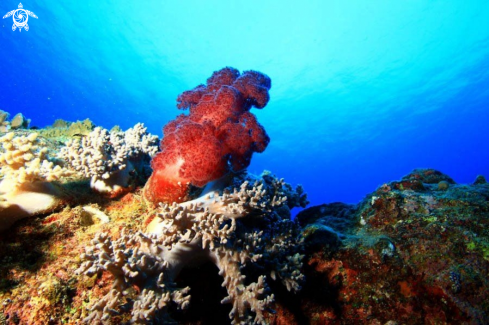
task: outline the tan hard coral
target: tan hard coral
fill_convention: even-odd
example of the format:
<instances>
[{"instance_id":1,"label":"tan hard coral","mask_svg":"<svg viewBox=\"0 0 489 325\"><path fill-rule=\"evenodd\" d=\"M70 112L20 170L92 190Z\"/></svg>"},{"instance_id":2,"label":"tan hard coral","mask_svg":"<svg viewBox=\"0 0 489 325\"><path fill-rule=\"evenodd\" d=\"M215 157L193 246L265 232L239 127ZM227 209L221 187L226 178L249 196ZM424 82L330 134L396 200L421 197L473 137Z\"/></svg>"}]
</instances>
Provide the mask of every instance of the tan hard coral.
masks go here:
<instances>
[{"instance_id":1,"label":"tan hard coral","mask_svg":"<svg viewBox=\"0 0 489 325\"><path fill-rule=\"evenodd\" d=\"M62 196L60 191L52 182L74 174L74 172L62 166L55 160L50 158L44 142L40 140L37 133L19 133L9 132L0 138L2 148L0 154L0 231L7 229L16 221L29 216L53 211L62 201Z\"/></svg>"}]
</instances>

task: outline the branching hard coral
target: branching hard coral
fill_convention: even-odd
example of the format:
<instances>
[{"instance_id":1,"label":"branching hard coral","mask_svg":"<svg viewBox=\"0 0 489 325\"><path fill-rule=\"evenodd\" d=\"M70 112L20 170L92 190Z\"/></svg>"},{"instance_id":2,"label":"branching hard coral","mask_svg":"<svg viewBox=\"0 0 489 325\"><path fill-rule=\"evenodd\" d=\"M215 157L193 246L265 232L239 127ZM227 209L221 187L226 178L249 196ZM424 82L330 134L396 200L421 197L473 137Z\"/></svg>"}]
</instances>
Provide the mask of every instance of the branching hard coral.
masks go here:
<instances>
[{"instance_id":1,"label":"branching hard coral","mask_svg":"<svg viewBox=\"0 0 489 325\"><path fill-rule=\"evenodd\" d=\"M161 204L158 215L148 226L145 234L141 233L130 235L124 234L118 239L113 241L105 234L98 235L82 256L83 263L78 272L92 275L106 271L112 273L115 279L113 290L93 306L87 322L105 320L115 313L114 306L129 303L122 293L133 284L144 292L135 298L132 307L133 322L147 323L164 319L168 301L178 298L177 303L180 308L187 308L189 300L189 288L175 289L174 280L183 268L211 260L217 267L228 294L221 302L232 304L230 318L233 324L265 323L264 311L273 300L266 282L268 274L274 280L279 280L291 291L298 291L304 276L300 273L302 240L297 224L278 213L288 198L296 194L285 189L290 187L281 179L272 182L258 181L246 181L237 188L227 188L222 193L211 192L198 199L180 204ZM155 302L151 304L141 302L147 300Z\"/></svg>"},{"instance_id":2,"label":"branching hard coral","mask_svg":"<svg viewBox=\"0 0 489 325\"><path fill-rule=\"evenodd\" d=\"M255 71L246 71L240 75L239 70L228 67L215 72L207 81L207 85L201 85L192 90L183 92L177 99L179 109L189 109L189 115L180 115L164 127L164 137L160 143L161 152L156 155L151 162L153 173L146 184L144 194L146 199L156 205L160 202L183 202L188 194L189 184L200 187L223 176L230 171L240 171L249 166L253 152L263 152L270 140L264 129L249 110L253 107L262 108L269 102L268 90L272 87L270 77Z\"/></svg>"},{"instance_id":3,"label":"branching hard coral","mask_svg":"<svg viewBox=\"0 0 489 325\"><path fill-rule=\"evenodd\" d=\"M0 231L8 228L17 220L28 216L51 211L61 203L61 194L57 187L51 183L64 177L73 175L75 172L62 166L60 162L49 157L47 148L41 142L37 133L17 134L10 132L0 138L2 149L0 153L0 173L1 177L0 186Z\"/></svg>"},{"instance_id":4,"label":"branching hard coral","mask_svg":"<svg viewBox=\"0 0 489 325\"><path fill-rule=\"evenodd\" d=\"M132 173L139 170L144 164L148 162L150 157L156 154L158 149L157 144L157 137L147 133L143 124L139 123L125 132L111 132L98 126L85 137L80 140L76 139L68 141L65 147L61 148L60 157L69 163L77 171L86 177L91 179L91 187L100 192L115 196L130 186L133 179Z\"/></svg>"}]
</instances>

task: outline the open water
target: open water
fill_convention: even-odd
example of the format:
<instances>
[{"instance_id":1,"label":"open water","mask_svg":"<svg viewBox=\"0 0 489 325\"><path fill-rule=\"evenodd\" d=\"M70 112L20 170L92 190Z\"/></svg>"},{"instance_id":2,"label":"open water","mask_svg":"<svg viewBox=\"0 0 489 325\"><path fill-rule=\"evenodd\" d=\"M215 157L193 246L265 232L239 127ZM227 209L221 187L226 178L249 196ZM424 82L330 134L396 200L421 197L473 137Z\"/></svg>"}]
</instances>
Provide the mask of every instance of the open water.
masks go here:
<instances>
[{"instance_id":1,"label":"open water","mask_svg":"<svg viewBox=\"0 0 489 325\"><path fill-rule=\"evenodd\" d=\"M180 113L175 107L177 95L204 82L213 72L226 66L263 72L272 78L271 100L263 110L252 109L272 139L265 153L254 155L249 170L256 174L266 169L294 184L303 183L312 205L337 201L356 203L382 183L401 178L415 168L426 167L438 169L461 183L472 182L479 173L489 177L489 1L471 1L328 1L199 1L195 0L143 1L75 1L22 1L23 9L33 12L38 18L27 17L29 30L12 31L13 17L1 20L0 43L0 108L13 114L20 112L32 120L31 126L45 127L60 118L71 121L89 118L97 124L109 128L117 124L126 129L142 121L152 133L162 137L162 127ZM19 1L0 0L0 16L18 8Z\"/></svg>"}]
</instances>

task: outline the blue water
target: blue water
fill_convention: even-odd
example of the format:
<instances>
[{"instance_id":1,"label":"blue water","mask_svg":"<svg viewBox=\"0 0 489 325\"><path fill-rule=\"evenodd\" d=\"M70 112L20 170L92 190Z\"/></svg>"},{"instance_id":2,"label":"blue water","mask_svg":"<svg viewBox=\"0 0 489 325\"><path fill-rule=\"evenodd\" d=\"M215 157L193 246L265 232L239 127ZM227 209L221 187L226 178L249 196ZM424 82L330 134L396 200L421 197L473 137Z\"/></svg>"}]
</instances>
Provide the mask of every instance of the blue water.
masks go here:
<instances>
[{"instance_id":1,"label":"blue water","mask_svg":"<svg viewBox=\"0 0 489 325\"><path fill-rule=\"evenodd\" d=\"M203 83L216 70L229 65L240 70L259 70L272 78L271 100L263 110L253 110L272 139L264 154L255 154L249 170L255 174L267 169L293 184L303 183L312 204L340 201L354 203L383 183L400 178L415 168L424 167L439 169L461 183L472 182L479 173L489 177L489 1L390 1L176 1L40 1L26 0L21 3L39 18L28 17L29 31L12 31L12 17L3 20L0 38L0 108L13 114L21 112L33 121L30 125L47 126L59 118L72 121L89 117L97 124L109 128L117 124L125 129L143 121L151 132L160 136L163 125L180 113L175 107L177 94ZM0 15L17 8L19 1L1 0Z\"/></svg>"}]
</instances>

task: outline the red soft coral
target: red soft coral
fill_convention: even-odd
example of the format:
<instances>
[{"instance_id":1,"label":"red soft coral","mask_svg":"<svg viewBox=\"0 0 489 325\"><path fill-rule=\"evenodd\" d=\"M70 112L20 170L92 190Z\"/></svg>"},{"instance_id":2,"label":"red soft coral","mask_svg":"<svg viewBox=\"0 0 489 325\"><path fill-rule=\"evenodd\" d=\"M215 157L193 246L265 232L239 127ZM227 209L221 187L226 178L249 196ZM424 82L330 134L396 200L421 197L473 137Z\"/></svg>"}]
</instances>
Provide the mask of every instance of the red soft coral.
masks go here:
<instances>
[{"instance_id":1,"label":"red soft coral","mask_svg":"<svg viewBox=\"0 0 489 325\"><path fill-rule=\"evenodd\" d=\"M201 187L211 181L221 177L231 170L237 171L247 167L254 152L263 152L270 140L264 129L249 110L252 107L262 108L268 103L271 81L269 77L257 71L247 71L240 75L239 71L233 68L227 67L213 73L207 81L207 85L199 85L195 89L183 92L177 99L178 109L189 109L189 115L180 115L164 127L164 137L160 145L161 150L152 161L153 172L144 189L145 198L152 203L165 202L181 202L186 199L189 184Z\"/></svg>"}]
</instances>

